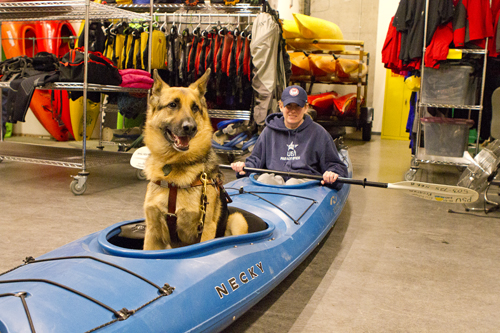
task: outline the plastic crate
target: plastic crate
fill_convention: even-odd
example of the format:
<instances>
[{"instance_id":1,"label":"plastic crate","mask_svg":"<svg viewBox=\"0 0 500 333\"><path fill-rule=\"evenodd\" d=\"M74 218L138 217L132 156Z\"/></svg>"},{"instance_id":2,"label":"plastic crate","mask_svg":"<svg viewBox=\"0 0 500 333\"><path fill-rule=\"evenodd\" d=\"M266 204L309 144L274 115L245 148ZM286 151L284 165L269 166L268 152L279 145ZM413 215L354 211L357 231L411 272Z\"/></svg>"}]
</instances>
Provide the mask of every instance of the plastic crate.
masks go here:
<instances>
[{"instance_id":1,"label":"plastic crate","mask_svg":"<svg viewBox=\"0 0 500 333\"><path fill-rule=\"evenodd\" d=\"M431 155L453 157L462 157L467 147L468 141L468 136L469 128L474 124L473 120L452 118L426 117L421 119L424 130L424 145L427 155Z\"/></svg>"},{"instance_id":2,"label":"plastic crate","mask_svg":"<svg viewBox=\"0 0 500 333\"><path fill-rule=\"evenodd\" d=\"M458 65L441 65L439 69L425 67L421 95L422 102L426 104L470 105L474 105L476 101L476 81L472 74L474 70L472 66Z\"/></svg>"}]
</instances>

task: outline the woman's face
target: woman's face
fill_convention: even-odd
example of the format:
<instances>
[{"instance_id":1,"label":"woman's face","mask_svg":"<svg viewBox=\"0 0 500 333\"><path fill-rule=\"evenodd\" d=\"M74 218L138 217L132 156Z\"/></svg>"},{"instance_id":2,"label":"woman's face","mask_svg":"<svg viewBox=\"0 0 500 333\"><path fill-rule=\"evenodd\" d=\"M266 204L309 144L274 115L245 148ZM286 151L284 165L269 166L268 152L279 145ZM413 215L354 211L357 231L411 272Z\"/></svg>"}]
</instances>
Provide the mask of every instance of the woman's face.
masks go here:
<instances>
[{"instance_id":1,"label":"woman's face","mask_svg":"<svg viewBox=\"0 0 500 333\"><path fill-rule=\"evenodd\" d=\"M302 107L295 103L291 103L285 106L283 105L282 101L279 101L279 105L280 109L284 116L285 126L290 129L296 129L302 124L303 120L305 114L308 109L308 105L307 103Z\"/></svg>"}]
</instances>

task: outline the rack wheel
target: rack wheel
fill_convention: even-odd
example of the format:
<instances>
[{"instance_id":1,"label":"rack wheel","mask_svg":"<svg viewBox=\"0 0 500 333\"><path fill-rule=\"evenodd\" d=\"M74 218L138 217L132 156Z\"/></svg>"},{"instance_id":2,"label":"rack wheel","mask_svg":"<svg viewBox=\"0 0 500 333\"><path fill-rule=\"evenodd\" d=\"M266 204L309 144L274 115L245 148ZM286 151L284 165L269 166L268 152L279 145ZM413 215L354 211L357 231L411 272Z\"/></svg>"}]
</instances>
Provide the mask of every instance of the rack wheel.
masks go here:
<instances>
[{"instance_id":1,"label":"rack wheel","mask_svg":"<svg viewBox=\"0 0 500 333\"><path fill-rule=\"evenodd\" d=\"M4 161L2 160L4 159L0 158L0 163Z\"/></svg>"},{"instance_id":2,"label":"rack wheel","mask_svg":"<svg viewBox=\"0 0 500 333\"><path fill-rule=\"evenodd\" d=\"M144 170L137 169L136 172L136 176L138 180L146 180L146 175L144 171Z\"/></svg>"},{"instance_id":3,"label":"rack wheel","mask_svg":"<svg viewBox=\"0 0 500 333\"><path fill-rule=\"evenodd\" d=\"M229 163L230 163L234 162L235 158L236 157L232 154L228 154L227 157Z\"/></svg>"},{"instance_id":4,"label":"rack wheel","mask_svg":"<svg viewBox=\"0 0 500 333\"><path fill-rule=\"evenodd\" d=\"M84 183L81 185L79 185L79 181L76 179L70 183L70 189L74 195L81 195L85 192L87 187L86 183Z\"/></svg>"},{"instance_id":5,"label":"rack wheel","mask_svg":"<svg viewBox=\"0 0 500 333\"><path fill-rule=\"evenodd\" d=\"M404 179L407 181L413 181L415 179L415 175L417 171L417 169L412 169L410 168L405 174Z\"/></svg>"},{"instance_id":6,"label":"rack wheel","mask_svg":"<svg viewBox=\"0 0 500 333\"><path fill-rule=\"evenodd\" d=\"M362 125L362 140L365 141L370 141L371 139L372 128L372 124L371 122Z\"/></svg>"}]
</instances>

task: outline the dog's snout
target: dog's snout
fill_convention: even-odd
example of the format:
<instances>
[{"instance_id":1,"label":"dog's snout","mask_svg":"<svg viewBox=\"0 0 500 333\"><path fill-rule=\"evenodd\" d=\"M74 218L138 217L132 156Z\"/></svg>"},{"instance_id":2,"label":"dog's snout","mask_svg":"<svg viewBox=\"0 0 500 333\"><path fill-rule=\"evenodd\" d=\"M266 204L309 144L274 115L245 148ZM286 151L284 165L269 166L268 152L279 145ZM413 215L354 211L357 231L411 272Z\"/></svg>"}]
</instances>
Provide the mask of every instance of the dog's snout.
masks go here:
<instances>
[{"instance_id":1,"label":"dog's snout","mask_svg":"<svg viewBox=\"0 0 500 333\"><path fill-rule=\"evenodd\" d=\"M182 121L181 125L183 133L187 136L193 136L196 134L197 130L197 126L196 121L192 118L187 118Z\"/></svg>"}]
</instances>

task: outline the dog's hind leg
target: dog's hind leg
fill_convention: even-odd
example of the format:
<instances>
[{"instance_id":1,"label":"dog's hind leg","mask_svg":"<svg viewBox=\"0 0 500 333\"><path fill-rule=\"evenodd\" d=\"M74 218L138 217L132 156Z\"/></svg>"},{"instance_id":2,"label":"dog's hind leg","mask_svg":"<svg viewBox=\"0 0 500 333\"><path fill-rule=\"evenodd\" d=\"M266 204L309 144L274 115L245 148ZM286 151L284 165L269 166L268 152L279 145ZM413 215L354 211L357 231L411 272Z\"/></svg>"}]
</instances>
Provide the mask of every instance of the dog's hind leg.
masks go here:
<instances>
[{"instance_id":1,"label":"dog's hind leg","mask_svg":"<svg viewBox=\"0 0 500 333\"><path fill-rule=\"evenodd\" d=\"M242 214L238 212L229 215L225 232L225 236L238 235L247 234L248 232L248 224L246 220Z\"/></svg>"}]
</instances>

